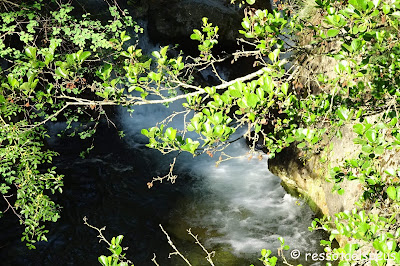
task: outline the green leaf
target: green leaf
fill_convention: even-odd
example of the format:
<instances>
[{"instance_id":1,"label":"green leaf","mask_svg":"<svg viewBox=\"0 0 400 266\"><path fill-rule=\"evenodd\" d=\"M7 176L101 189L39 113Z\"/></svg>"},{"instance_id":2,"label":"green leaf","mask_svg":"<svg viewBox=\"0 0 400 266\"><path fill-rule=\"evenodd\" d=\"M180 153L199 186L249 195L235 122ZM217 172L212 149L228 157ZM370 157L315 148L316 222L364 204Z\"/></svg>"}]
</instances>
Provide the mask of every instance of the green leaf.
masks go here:
<instances>
[{"instance_id":1,"label":"green leaf","mask_svg":"<svg viewBox=\"0 0 400 266\"><path fill-rule=\"evenodd\" d=\"M372 153L373 149L373 147L371 145L367 144L368 145L363 145L362 147L362 151L369 154L370 153Z\"/></svg>"},{"instance_id":2,"label":"green leaf","mask_svg":"<svg viewBox=\"0 0 400 266\"><path fill-rule=\"evenodd\" d=\"M382 6L382 10L384 14L388 14L389 13L391 8L390 7L389 5L385 4Z\"/></svg>"},{"instance_id":3,"label":"green leaf","mask_svg":"<svg viewBox=\"0 0 400 266\"><path fill-rule=\"evenodd\" d=\"M36 55L37 49L36 47L28 47L26 48L25 49L25 53L28 57L32 59L36 59Z\"/></svg>"},{"instance_id":4,"label":"green leaf","mask_svg":"<svg viewBox=\"0 0 400 266\"><path fill-rule=\"evenodd\" d=\"M261 252L261 256L264 257L267 255L267 250L266 249L262 249Z\"/></svg>"},{"instance_id":5,"label":"green leaf","mask_svg":"<svg viewBox=\"0 0 400 266\"><path fill-rule=\"evenodd\" d=\"M335 37L340 31L336 29L329 29L327 32L327 36L333 38L331 37Z\"/></svg>"},{"instance_id":6,"label":"green leaf","mask_svg":"<svg viewBox=\"0 0 400 266\"><path fill-rule=\"evenodd\" d=\"M219 137L221 137L222 136L224 132L224 128L225 126L220 125L216 125L214 128L214 134Z\"/></svg>"},{"instance_id":7,"label":"green leaf","mask_svg":"<svg viewBox=\"0 0 400 266\"><path fill-rule=\"evenodd\" d=\"M395 117L390 121L389 125L393 127L397 124L398 120L397 117Z\"/></svg>"},{"instance_id":8,"label":"green leaf","mask_svg":"<svg viewBox=\"0 0 400 266\"><path fill-rule=\"evenodd\" d=\"M83 63L91 54L91 52L87 51L80 53L79 58L80 63Z\"/></svg>"},{"instance_id":9,"label":"green leaf","mask_svg":"<svg viewBox=\"0 0 400 266\"><path fill-rule=\"evenodd\" d=\"M194 154L195 151L200 144L198 141L193 141L192 139L188 138L186 140L186 144L181 146L181 149L185 151L187 151L193 154Z\"/></svg>"},{"instance_id":10,"label":"green leaf","mask_svg":"<svg viewBox=\"0 0 400 266\"><path fill-rule=\"evenodd\" d=\"M233 97L238 98L242 97L242 94L239 89L233 86L229 86L228 90L229 94Z\"/></svg>"},{"instance_id":11,"label":"green leaf","mask_svg":"<svg viewBox=\"0 0 400 266\"><path fill-rule=\"evenodd\" d=\"M361 40L357 39L354 39L351 43L352 50L355 51L353 52L359 51L363 44Z\"/></svg>"},{"instance_id":12,"label":"green leaf","mask_svg":"<svg viewBox=\"0 0 400 266\"><path fill-rule=\"evenodd\" d=\"M364 11L366 10L368 5L367 4L367 0L349 0L349 4L350 4L359 11Z\"/></svg>"},{"instance_id":13,"label":"green leaf","mask_svg":"<svg viewBox=\"0 0 400 266\"><path fill-rule=\"evenodd\" d=\"M397 18L400 19L400 11L395 11L397 12L394 12L391 14L392 16Z\"/></svg>"},{"instance_id":14,"label":"green leaf","mask_svg":"<svg viewBox=\"0 0 400 266\"><path fill-rule=\"evenodd\" d=\"M161 56L166 57L166 53L169 47L170 46L164 46L160 51Z\"/></svg>"},{"instance_id":15,"label":"green leaf","mask_svg":"<svg viewBox=\"0 0 400 266\"><path fill-rule=\"evenodd\" d=\"M199 30L195 29L193 31L194 33L189 37L193 40L196 40L201 41L202 38L202 34Z\"/></svg>"},{"instance_id":16,"label":"green leaf","mask_svg":"<svg viewBox=\"0 0 400 266\"><path fill-rule=\"evenodd\" d=\"M277 261L277 257L273 256L275 257L270 258L269 261L269 262L271 266L275 266Z\"/></svg>"},{"instance_id":17,"label":"green leaf","mask_svg":"<svg viewBox=\"0 0 400 266\"><path fill-rule=\"evenodd\" d=\"M132 38L130 36L126 35L126 31L122 31L120 35L120 37L123 43L124 42L129 40Z\"/></svg>"},{"instance_id":18,"label":"green leaf","mask_svg":"<svg viewBox=\"0 0 400 266\"><path fill-rule=\"evenodd\" d=\"M263 87L268 94L272 93L274 88L274 84L271 76L265 76L264 80L263 81Z\"/></svg>"},{"instance_id":19,"label":"green leaf","mask_svg":"<svg viewBox=\"0 0 400 266\"><path fill-rule=\"evenodd\" d=\"M378 7L378 6L381 2L381 0L372 0L373 3L375 8Z\"/></svg>"},{"instance_id":20,"label":"green leaf","mask_svg":"<svg viewBox=\"0 0 400 266\"><path fill-rule=\"evenodd\" d=\"M389 186L386 191L387 194L390 199L395 200L396 200L396 194L397 196L396 188L393 186Z\"/></svg>"},{"instance_id":21,"label":"green leaf","mask_svg":"<svg viewBox=\"0 0 400 266\"><path fill-rule=\"evenodd\" d=\"M358 227L358 232L363 236L364 236L366 232L367 232L370 227L368 223L364 222L361 222Z\"/></svg>"},{"instance_id":22,"label":"green leaf","mask_svg":"<svg viewBox=\"0 0 400 266\"><path fill-rule=\"evenodd\" d=\"M261 125L257 124L255 126L255 132L256 134L261 131L262 127Z\"/></svg>"},{"instance_id":23,"label":"green leaf","mask_svg":"<svg viewBox=\"0 0 400 266\"><path fill-rule=\"evenodd\" d=\"M260 87L259 86L256 90L257 95L262 102L264 98L264 90Z\"/></svg>"},{"instance_id":24,"label":"green leaf","mask_svg":"<svg viewBox=\"0 0 400 266\"><path fill-rule=\"evenodd\" d=\"M349 243L345 245L344 249L348 255L349 254L352 255L356 249L357 249L359 245L357 244L349 244Z\"/></svg>"},{"instance_id":25,"label":"green leaf","mask_svg":"<svg viewBox=\"0 0 400 266\"><path fill-rule=\"evenodd\" d=\"M216 93L216 91L215 87L205 87L204 89L208 94L212 95Z\"/></svg>"},{"instance_id":26,"label":"green leaf","mask_svg":"<svg viewBox=\"0 0 400 266\"><path fill-rule=\"evenodd\" d=\"M222 112L219 112L213 115L215 116L213 117L216 124L221 124L223 121L223 116Z\"/></svg>"},{"instance_id":27,"label":"green leaf","mask_svg":"<svg viewBox=\"0 0 400 266\"><path fill-rule=\"evenodd\" d=\"M59 67L57 67L55 71L55 74L62 77L66 79L68 78L69 72L63 68Z\"/></svg>"},{"instance_id":28,"label":"green leaf","mask_svg":"<svg viewBox=\"0 0 400 266\"><path fill-rule=\"evenodd\" d=\"M142 129L141 132L141 134L145 135L143 136L148 136L149 135L149 131L146 129Z\"/></svg>"},{"instance_id":29,"label":"green leaf","mask_svg":"<svg viewBox=\"0 0 400 266\"><path fill-rule=\"evenodd\" d=\"M349 117L350 111L345 107L341 107L337 110L337 114L341 120L343 120L347 121Z\"/></svg>"},{"instance_id":30,"label":"green leaf","mask_svg":"<svg viewBox=\"0 0 400 266\"><path fill-rule=\"evenodd\" d=\"M194 33L190 35L190 37L192 40L196 40L201 41L201 36L197 35L199 34Z\"/></svg>"},{"instance_id":31,"label":"green leaf","mask_svg":"<svg viewBox=\"0 0 400 266\"><path fill-rule=\"evenodd\" d=\"M115 243L116 245L120 245L122 241L124 236L122 235L118 235L120 236L117 236Z\"/></svg>"},{"instance_id":32,"label":"green leaf","mask_svg":"<svg viewBox=\"0 0 400 266\"><path fill-rule=\"evenodd\" d=\"M368 130L365 133L366 138L371 142L374 143L376 140L377 134L376 130L372 129Z\"/></svg>"},{"instance_id":33,"label":"green leaf","mask_svg":"<svg viewBox=\"0 0 400 266\"><path fill-rule=\"evenodd\" d=\"M361 135L363 135L364 131L364 126L361 124L355 124L353 127L353 131L358 134Z\"/></svg>"},{"instance_id":34,"label":"green leaf","mask_svg":"<svg viewBox=\"0 0 400 266\"><path fill-rule=\"evenodd\" d=\"M306 142L302 142L298 144L297 147L297 148L301 149L305 147L306 146Z\"/></svg>"},{"instance_id":35,"label":"green leaf","mask_svg":"<svg viewBox=\"0 0 400 266\"><path fill-rule=\"evenodd\" d=\"M399 201L400 203L400 186L397 186L396 189L396 201Z\"/></svg>"},{"instance_id":36,"label":"green leaf","mask_svg":"<svg viewBox=\"0 0 400 266\"><path fill-rule=\"evenodd\" d=\"M281 90L285 96L286 94L287 96L289 85L288 83L284 83L281 88Z\"/></svg>"},{"instance_id":37,"label":"green leaf","mask_svg":"<svg viewBox=\"0 0 400 266\"><path fill-rule=\"evenodd\" d=\"M104 81L105 81L110 77L112 69L112 65L108 63L106 63L100 68L99 72L100 74L100 78Z\"/></svg>"},{"instance_id":38,"label":"green leaf","mask_svg":"<svg viewBox=\"0 0 400 266\"><path fill-rule=\"evenodd\" d=\"M108 262L107 257L103 255L99 257L98 260L103 266L107 266L109 265Z\"/></svg>"},{"instance_id":39,"label":"green leaf","mask_svg":"<svg viewBox=\"0 0 400 266\"><path fill-rule=\"evenodd\" d=\"M374 153L377 155L381 155L383 154L385 150L384 146L380 146L382 145L375 147L374 149Z\"/></svg>"},{"instance_id":40,"label":"green leaf","mask_svg":"<svg viewBox=\"0 0 400 266\"><path fill-rule=\"evenodd\" d=\"M251 93L246 97L245 98L247 102L247 105L252 108L256 107L256 106L258 102L258 98L256 94L252 93Z\"/></svg>"},{"instance_id":41,"label":"green leaf","mask_svg":"<svg viewBox=\"0 0 400 266\"><path fill-rule=\"evenodd\" d=\"M274 63L276 62L278 58L280 53L280 49L275 49L273 52L269 53L268 57L269 57L270 60Z\"/></svg>"},{"instance_id":42,"label":"green leaf","mask_svg":"<svg viewBox=\"0 0 400 266\"><path fill-rule=\"evenodd\" d=\"M175 140L176 136L177 130L172 128L173 127L170 127L166 130L165 134L171 141L174 140Z\"/></svg>"},{"instance_id":43,"label":"green leaf","mask_svg":"<svg viewBox=\"0 0 400 266\"><path fill-rule=\"evenodd\" d=\"M122 251L122 247L120 246L118 246L114 251L113 253L119 256L120 255Z\"/></svg>"},{"instance_id":44,"label":"green leaf","mask_svg":"<svg viewBox=\"0 0 400 266\"><path fill-rule=\"evenodd\" d=\"M246 0L246 1L249 5L253 5L255 2L255 0Z\"/></svg>"},{"instance_id":45,"label":"green leaf","mask_svg":"<svg viewBox=\"0 0 400 266\"><path fill-rule=\"evenodd\" d=\"M160 81L161 79L161 77L162 73L156 73L152 71L152 73L151 71L148 75L149 78L156 82Z\"/></svg>"}]
</instances>

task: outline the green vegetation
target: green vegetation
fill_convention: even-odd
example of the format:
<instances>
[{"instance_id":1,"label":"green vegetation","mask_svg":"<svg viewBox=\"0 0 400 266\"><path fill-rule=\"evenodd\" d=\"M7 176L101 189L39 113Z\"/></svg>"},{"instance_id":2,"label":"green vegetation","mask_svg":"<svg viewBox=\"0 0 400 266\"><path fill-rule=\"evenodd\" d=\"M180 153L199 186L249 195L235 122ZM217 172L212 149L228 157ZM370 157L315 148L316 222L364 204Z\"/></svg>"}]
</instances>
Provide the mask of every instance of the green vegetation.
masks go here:
<instances>
[{"instance_id":1,"label":"green vegetation","mask_svg":"<svg viewBox=\"0 0 400 266\"><path fill-rule=\"evenodd\" d=\"M326 149L332 137L341 135L341 127L351 124L357 136L353 142L360 146L359 155L349 158L340 166L330 169L330 180L335 183L334 190L340 194L346 193L340 183L345 179L359 181L364 192L357 209L314 220L310 228L326 230L330 235L329 241L322 242L328 252L352 255L360 251L374 265L385 265L389 256L396 264L400 263L399 235L400 167L383 159L387 154L393 163L400 146L400 131L398 119L400 72L400 1L378 0L316 1L312 17L299 16L302 6L282 4L274 11L247 9L239 31L242 36L238 41L250 48L223 57L212 52L218 41L218 28L204 17L202 30L194 29L190 39L198 41L199 57L185 57L181 54L171 57L170 48L165 46L149 55L144 55L127 31L139 33L141 29L134 24L127 11L111 5L109 21L99 21L86 14L76 18L72 16L73 7L53 1L49 4L41 1L1 1L0 55L2 60L0 96L0 191L9 208L16 214L25 228L22 239L32 249L37 241L46 240L44 223L48 221L56 222L60 215L60 207L51 200L50 194L62 191L62 176L57 175L51 163L56 153L43 148L43 140L47 137L45 123L62 119L70 129L73 122L81 122L82 128L74 128L72 135L78 134L83 140L94 134L101 118L108 119L106 106L123 106L134 115L134 105L166 104L183 99L184 130L180 130L167 125L180 117L175 113L156 126L141 131L149 140L148 146L166 153L174 151L191 153L195 156L203 153L219 155L219 163L230 158L222 150L233 141L231 137L240 127L248 130L242 135L250 141L250 149L255 150L259 144L273 157L287 147L295 145L301 151L304 159ZM216 66L219 62L230 60L234 63L244 57L253 57L254 72L226 82L219 75ZM220 85L208 87L200 86L193 74L209 67L221 81ZM115 265L121 253L120 243L123 237L116 237L110 246L112 257L100 257L102 265ZM278 259L270 256L271 252L263 249L261 261L266 265L275 265ZM312 68L312 63L321 58L332 64L332 69ZM341 248L332 248L332 241L336 239L348 239ZM359 265L360 261L350 259L341 261L339 265ZM193 131L198 137L193 140L185 135ZM282 250L290 249L281 238Z\"/></svg>"}]
</instances>

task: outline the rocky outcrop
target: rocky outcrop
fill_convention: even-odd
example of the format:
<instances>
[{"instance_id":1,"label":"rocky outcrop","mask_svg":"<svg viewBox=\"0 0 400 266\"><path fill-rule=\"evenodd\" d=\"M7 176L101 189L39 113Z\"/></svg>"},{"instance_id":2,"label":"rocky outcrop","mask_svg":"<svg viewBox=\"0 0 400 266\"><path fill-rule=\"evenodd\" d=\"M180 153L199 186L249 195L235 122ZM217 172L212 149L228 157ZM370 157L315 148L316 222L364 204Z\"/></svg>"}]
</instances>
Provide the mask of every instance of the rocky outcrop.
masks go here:
<instances>
[{"instance_id":1,"label":"rocky outcrop","mask_svg":"<svg viewBox=\"0 0 400 266\"><path fill-rule=\"evenodd\" d=\"M352 125L347 125L342 128L342 138L333 138L330 143L333 148L331 151L322 151L321 153L313 155L304 161L299 160L300 151L295 147L291 147L283 151L273 159L269 160L269 168L272 173L278 176L282 179L282 184L289 193L300 195L305 199L316 212L320 214L333 216L335 213L353 209L363 190L358 180L350 181L346 180L340 185L346 191L342 196L332 192L333 184L326 180L329 175L329 168L340 165L345 159L356 155L359 149L352 141L356 134L352 132Z\"/></svg>"}]
</instances>

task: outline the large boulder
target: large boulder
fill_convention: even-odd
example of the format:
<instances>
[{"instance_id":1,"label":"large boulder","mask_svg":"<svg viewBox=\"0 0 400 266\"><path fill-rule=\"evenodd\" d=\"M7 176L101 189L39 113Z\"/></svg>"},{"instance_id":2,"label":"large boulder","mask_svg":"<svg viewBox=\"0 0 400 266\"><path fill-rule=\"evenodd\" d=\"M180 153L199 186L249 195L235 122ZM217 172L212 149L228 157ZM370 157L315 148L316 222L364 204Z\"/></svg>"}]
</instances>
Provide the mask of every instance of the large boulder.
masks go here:
<instances>
[{"instance_id":1,"label":"large boulder","mask_svg":"<svg viewBox=\"0 0 400 266\"><path fill-rule=\"evenodd\" d=\"M362 187L358 180L349 181L345 179L341 185L345 192L342 196L332 192L333 183L327 182L329 175L329 168L341 165L345 159L356 156L359 151L359 147L352 142L356 136L352 129L352 125L346 125L341 129L343 134L342 138L335 137L330 141L333 148L331 151L321 151L321 153L312 155L304 160L300 160L300 151L294 145L278 154L274 159L269 160L269 170L282 179L283 185L289 193L299 194L318 212L325 215L332 216L336 213L355 208L355 203L360 197L363 191Z\"/></svg>"}]
</instances>

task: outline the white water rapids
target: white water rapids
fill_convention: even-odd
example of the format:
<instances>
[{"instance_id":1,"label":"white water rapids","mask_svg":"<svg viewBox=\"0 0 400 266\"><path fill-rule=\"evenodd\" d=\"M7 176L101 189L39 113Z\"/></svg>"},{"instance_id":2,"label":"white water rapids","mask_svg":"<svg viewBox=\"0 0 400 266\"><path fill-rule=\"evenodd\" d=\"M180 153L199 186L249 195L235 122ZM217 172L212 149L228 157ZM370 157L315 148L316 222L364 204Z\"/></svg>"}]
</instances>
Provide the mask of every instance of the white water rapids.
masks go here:
<instances>
[{"instance_id":1,"label":"white water rapids","mask_svg":"<svg viewBox=\"0 0 400 266\"><path fill-rule=\"evenodd\" d=\"M215 164L218 157L218 152L213 159L205 154L194 158L190 154L178 156L175 171L184 177L178 177L177 182L183 182L179 179L189 176L197 181L189 189L191 193L190 199L186 199L179 203L171 216L172 222L171 230L184 232L188 227L201 228L205 231L202 237L208 248L219 247L229 251L239 257L249 257L256 258L262 248L276 250L279 246L278 236L282 236L291 248L309 252L314 252L318 249L320 236L307 230L312 220L313 214L309 207L304 203L286 193L280 184L280 179L268 171L267 157L260 152L250 157L246 143L242 140L232 143L225 152L232 156L243 156L223 162L217 168ZM181 102L172 104L169 109L163 106L143 106L137 107L131 116L125 112L121 112L120 117L126 135L125 139L133 148L154 153L152 157L158 160L157 164L160 168L160 176L166 174L173 157L157 155L145 146L146 138L140 134L140 129L150 127L162 120L174 110L181 110ZM178 118L171 126L182 128L182 120ZM154 189L165 184L155 183Z\"/></svg>"},{"instance_id":2,"label":"white water rapids","mask_svg":"<svg viewBox=\"0 0 400 266\"><path fill-rule=\"evenodd\" d=\"M222 162L217 168L215 164L219 156L218 152L212 159L205 154L194 158L188 153L179 155L175 167L175 171L179 176L177 182L182 182L179 178L184 178L188 176L196 180L189 189L189 196L177 204L170 218L169 232L177 237L181 234L185 234L187 228L192 227L203 231L200 235L208 248L228 251L238 257L247 257L254 261L259 255L260 250L264 248L275 251L280 245L277 237L282 236L290 247L305 252L312 252L321 251L319 244L322 235L308 230L314 214L303 201L295 198L286 193L280 183L280 179L269 172L266 155L261 153L250 155L246 142L242 139L231 144L225 152L231 156L241 157ZM161 105L136 106L132 116L122 109L120 113L120 121L126 135L125 139L132 148L140 149L144 152L150 152L152 158L157 161L160 176L167 174L173 156L163 156L157 151L150 151L145 145L148 140L140 132L142 128L148 128L154 126L173 112L182 110L182 101L171 103L169 109ZM146 34L140 36L141 47L147 54L160 47L151 43ZM183 130L183 116L177 116L169 126ZM203 71L202 75L207 79L208 75L213 75L212 71ZM155 183L155 190L164 184ZM194 134L189 133L186 137L196 138ZM241 135L238 131L232 139ZM142 27L146 27L146 22L141 22ZM220 72L225 77L226 73Z\"/></svg>"}]
</instances>

